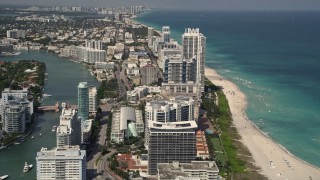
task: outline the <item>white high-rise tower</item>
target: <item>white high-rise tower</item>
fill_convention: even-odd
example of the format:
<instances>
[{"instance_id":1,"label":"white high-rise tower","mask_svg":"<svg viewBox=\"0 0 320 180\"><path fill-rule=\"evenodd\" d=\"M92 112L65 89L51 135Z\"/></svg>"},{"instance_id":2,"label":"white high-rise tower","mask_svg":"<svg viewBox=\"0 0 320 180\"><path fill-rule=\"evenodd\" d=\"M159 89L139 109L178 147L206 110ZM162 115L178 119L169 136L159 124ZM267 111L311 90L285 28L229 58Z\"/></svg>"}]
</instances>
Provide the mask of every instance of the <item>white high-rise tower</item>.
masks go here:
<instances>
[{"instance_id":1,"label":"white high-rise tower","mask_svg":"<svg viewBox=\"0 0 320 180\"><path fill-rule=\"evenodd\" d=\"M170 27L168 26L163 26L162 29L162 41L165 42L169 43L170 41Z\"/></svg>"},{"instance_id":2,"label":"white high-rise tower","mask_svg":"<svg viewBox=\"0 0 320 180\"><path fill-rule=\"evenodd\" d=\"M182 36L183 56L184 59L191 59L195 57L196 55L197 69L196 82L201 83L201 92L204 92L204 86L205 74L204 70L206 55L206 37L202 34L200 33L199 28L194 29L190 28L187 28Z\"/></svg>"}]
</instances>

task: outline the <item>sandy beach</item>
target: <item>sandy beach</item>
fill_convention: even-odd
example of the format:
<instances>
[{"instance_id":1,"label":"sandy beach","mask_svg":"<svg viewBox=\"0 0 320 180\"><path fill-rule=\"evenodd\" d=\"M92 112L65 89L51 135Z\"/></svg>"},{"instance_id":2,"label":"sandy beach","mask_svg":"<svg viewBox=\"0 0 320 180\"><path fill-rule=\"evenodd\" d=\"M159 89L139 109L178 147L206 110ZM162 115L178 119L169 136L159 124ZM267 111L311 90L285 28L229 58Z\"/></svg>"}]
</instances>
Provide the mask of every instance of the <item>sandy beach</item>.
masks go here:
<instances>
[{"instance_id":1,"label":"sandy beach","mask_svg":"<svg viewBox=\"0 0 320 180\"><path fill-rule=\"evenodd\" d=\"M246 116L245 111L247 104L246 97L239 89L236 85L217 74L213 69L206 67L205 72L206 77L214 84L223 88L223 91L228 100L233 119L233 123L238 130L240 135L241 135L243 144L249 149L257 166L261 168L261 174L262 174L273 180L281 179L286 180L320 180L320 169L305 162L292 155L282 148L281 145L275 142L266 136L252 124Z\"/></svg>"}]
</instances>

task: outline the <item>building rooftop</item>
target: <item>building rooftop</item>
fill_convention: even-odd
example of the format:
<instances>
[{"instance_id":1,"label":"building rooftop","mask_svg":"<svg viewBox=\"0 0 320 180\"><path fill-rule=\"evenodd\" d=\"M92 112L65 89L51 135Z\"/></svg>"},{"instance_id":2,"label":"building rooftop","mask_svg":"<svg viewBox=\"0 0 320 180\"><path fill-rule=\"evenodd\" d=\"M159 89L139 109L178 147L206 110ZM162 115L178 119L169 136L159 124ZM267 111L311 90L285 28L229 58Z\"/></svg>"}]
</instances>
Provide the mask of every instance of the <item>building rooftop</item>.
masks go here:
<instances>
[{"instance_id":1,"label":"building rooftop","mask_svg":"<svg viewBox=\"0 0 320 180\"><path fill-rule=\"evenodd\" d=\"M71 134L71 130L68 126L64 125L61 125L57 127L56 133L59 134Z\"/></svg>"},{"instance_id":2,"label":"building rooftop","mask_svg":"<svg viewBox=\"0 0 320 180\"><path fill-rule=\"evenodd\" d=\"M60 146L62 147L57 147L53 149L49 150L46 148L41 148L41 151L37 153L37 155L36 159L46 160L55 159L82 159L86 156L86 152L84 150L80 150L80 147L78 146Z\"/></svg>"},{"instance_id":3,"label":"building rooftop","mask_svg":"<svg viewBox=\"0 0 320 180\"><path fill-rule=\"evenodd\" d=\"M188 121L170 122L163 123L161 122L151 121L149 120L148 124L150 129L170 130L175 130L192 129L197 129L197 125L195 121Z\"/></svg>"},{"instance_id":4,"label":"building rooftop","mask_svg":"<svg viewBox=\"0 0 320 180\"><path fill-rule=\"evenodd\" d=\"M129 169L130 170L134 170L139 169L147 171L148 166L146 165L148 164L141 164L140 161L144 161L144 160L136 156L137 155L133 156L132 154L118 154L117 157L117 161L120 162L126 162L128 166L126 169L123 170Z\"/></svg>"},{"instance_id":5,"label":"building rooftop","mask_svg":"<svg viewBox=\"0 0 320 180\"><path fill-rule=\"evenodd\" d=\"M78 88L88 88L87 82L80 82L78 86Z\"/></svg>"}]
</instances>

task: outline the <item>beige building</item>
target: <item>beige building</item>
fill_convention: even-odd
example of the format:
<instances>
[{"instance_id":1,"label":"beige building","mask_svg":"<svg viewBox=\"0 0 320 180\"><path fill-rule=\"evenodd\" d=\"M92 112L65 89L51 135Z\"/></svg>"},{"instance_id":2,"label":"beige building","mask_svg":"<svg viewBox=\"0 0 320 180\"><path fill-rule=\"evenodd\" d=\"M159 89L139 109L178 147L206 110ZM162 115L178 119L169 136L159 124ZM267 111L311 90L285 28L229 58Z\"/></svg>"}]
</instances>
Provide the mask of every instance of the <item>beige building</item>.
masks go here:
<instances>
[{"instance_id":1,"label":"beige building","mask_svg":"<svg viewBox=\"0 0 320 180\"><path fill-rule=\"evenodd\" d=\"M144 85L149 85L154 82L157 82L158 80L157 71L157 67L151 64L149 64L145 66L140 68L141 74L141 84Z\"/></svg>"},{"instance_id":2,"label":"beige building","mask_svg":"<svg viewBox=\"0 0 320 180\"><path fill-rule=\"evenodd\" d=\"M162 180L160 179L166 180L170 179L179 180L217 180L218 178L219 169L214 161L193 161L190 163L179 163L178 161L174 161L171 163L158 163L158 168L157 179Z\"/></svg>"}]
</instances>

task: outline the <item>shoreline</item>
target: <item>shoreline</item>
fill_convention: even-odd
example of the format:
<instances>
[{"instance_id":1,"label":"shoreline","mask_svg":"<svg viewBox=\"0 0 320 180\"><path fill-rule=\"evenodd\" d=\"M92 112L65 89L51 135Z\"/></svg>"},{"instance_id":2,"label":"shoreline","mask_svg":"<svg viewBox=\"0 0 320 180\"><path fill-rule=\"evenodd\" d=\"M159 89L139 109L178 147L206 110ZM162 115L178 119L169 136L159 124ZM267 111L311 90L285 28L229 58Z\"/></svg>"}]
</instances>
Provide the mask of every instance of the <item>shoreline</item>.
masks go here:
<instances>
[{"instance_id":1,"label":"shoreline","mask_svg":"<svg viewBox=\"0 0 320 180\"><path fill-rule=\"evenodd\" d=\"M233 120L232 121L238 132L241 137L241 141L249 150L254 160L254 165L260 168L259 174L260 173L270 179L307 179L311 180L316 178L320 178L320 168L301 159L294 155L282 145L274 140L270 137L248 118L245 111L248 105L246 95L241 91L237 85L224 77L219 75L215 70L205 65L205 76L215 85L223 87L223 92L228 100L229 106ZM140 24L145 27L150 27L138 21L136 18L132 18L133 21ZM159 30L153 29L160 34L162 33ZM233 95L229 92L234 92Z\"/></svg>"},{"instance_id":2,"label":"shoreline","mask_svg":"<svg viewBox=\"0 0 320 180\"><path fill-rule=\"evenodd\" d=\"M252 155L256 165L261 169L260 173L264 175L269 179L310 179L310 177L313 179L320 177L320 169L317 167L295 156L291 153L283 146L269 137L266 133L259 129L247 116L245 112L247 105L246 95L239 89L237 85L221 76L213 69L207 66L205 68L205 76L214 84L221 87L224 94L226 95L233 120L233 124L241 137L241 141L248 149Z\"/></svg>"}]
</instances>

